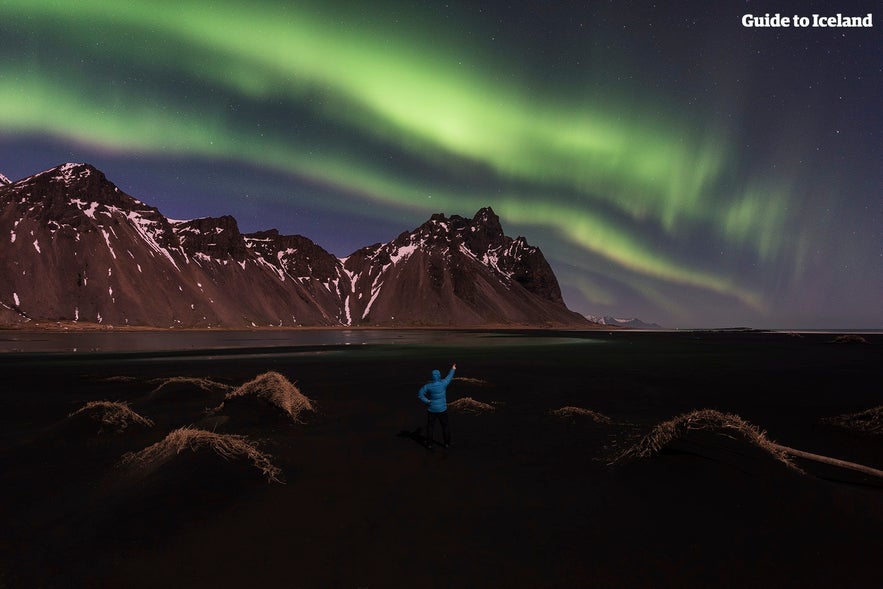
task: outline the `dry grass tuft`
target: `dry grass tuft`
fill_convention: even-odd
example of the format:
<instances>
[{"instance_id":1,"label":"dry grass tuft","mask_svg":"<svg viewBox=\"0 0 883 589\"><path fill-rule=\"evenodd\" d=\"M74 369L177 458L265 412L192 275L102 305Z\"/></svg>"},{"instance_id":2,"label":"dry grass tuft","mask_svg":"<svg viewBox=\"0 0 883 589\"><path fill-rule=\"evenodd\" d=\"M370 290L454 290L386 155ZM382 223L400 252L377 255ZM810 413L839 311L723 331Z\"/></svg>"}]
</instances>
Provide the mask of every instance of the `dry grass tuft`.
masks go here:
<instances>
[{"instance_id":1,"label":"dry grass tuft","mask_svg":"<svg viewBox=\"0 0 883 589\"><path fill-rule=\"evenodd\" d=\"M495 407L492 405L478 401L470 397L464 397L450 403L448 403L448 407L457 411L472 414L481 414L495 411Z\"/></svg>"},{"instance_id":2,"label":"dry grass tuft","mask_svg":"<svg viewBox=\"0 0 883 589\"><path fill-rule=\"evenodd\" d=\"M135 377L129 376L124 376L111 376L100 379L103 382L133 382L137 380Z\"/></svg>"},{"instance_id":3,"label":"dry grass tuft","mask_svg":"<svg viewBox=\"0 0 883 589\"><path fill-rule=\"evenodd\" d=\"M313 401L301 393L297 387L282 375L273 371L262 374L225 395L225 402L238 399L251 398L259 399L279 408L295 422L302 423L301 414L308 411L315 412ZM223 409L224 403L214 411L217 412Z\"/></svg>"},{"instance_id":4,"label":"dry grass tuft","mask_svg":"<svg viewBox=\"0 0 883 589\"><path fill-rule=\"evenodd\" d=\"M662 449L673 441L683 437L693 430L707 430L731 437L736 434L751 444L766 451L777 460L790 467L799 470L789 458L783 447L769 440L764 432L738 415L723 413L716 410L706 409L683 414L659 424L635 444L614 458L613 462L638 458L647 458L657 455Z\"/></svg>"},{"instance_id":5,"label":"dry grass tuft","mask_svg":"<svg viewBox=\"0 0 883 589\"><path fill-rule=\"evenodd\" d=\"M845 334L837 336L833 339L833 343L854 343L865 344L869 343L867 339L859 335L855 334Z\"/></svg>"},{"instance_id":6,"label":"dry grass tuft","mask_svg":"<svg viewBox=\"0 0 883 589\"><path fill-rule=\"evenodd\" d=\"M566 406L549 412L556 417L571 419L585 417L589 418L598 423L610 424L613 421L608 417L600 413L584 408L573 406Z\"/></svg>"},{"instance_id":7,"label":"dry grass tuft","mask_svg":"<svg viewBox=\"0 0 883 589\"><path fill-rule=\"evenodd\" d=\"M271 482L281 483L281 469L272 464L270 456L262 452L245 436L211 432L190 427L183 427L171 432L162 440L136 453L132 452L125 454L121 460L123 465L140 467L149 470L156 468L187 449L194 452L209 449L227 461L243 458L248 460Z\"/></svg>"},{"instance_id":8,"label":"dry grass tuft","mask_svg":"<svg viewBox=\"0 0 883 589\"><path fill-rule=\"evenodd\" d=\"M454 377L454 381L481 386L486 386L490 384L489 382L483 379L468 377Z\"/></svg>"},{"instance_id":9,"label":"dry grass tuft","mask_svg":"<svg viewBox=\"0 0 883 589\"><path fill-rule=\"evenodd\" d=\"M822 419L822 422L846 429L869 434L883 435L883 405L860 412L849 414L845 414L833 417Z\"/></svg>"},{"instance_id":10,"label":"dry grass tuft","mask_svg":"<svg viewBox=\"0 0 883 589\"><path fill-rule=\"evenodd\" d=\"M144 427L149 428L154 426L154 422L130 409L127 403L123 402L101 401L90 401L76 411L68 415L69 418L82 415L100 423L101 427L97 433L101 434L107 429L117 433L123 433L132 423Z\"/></svg>"},{"instance_id":11,"label":"dry grass tuft","mask_svg":"<svg viewBox=\"0 0 883 589\"><path fill-rule=\"evenodd\" d=\"M187 377L176 376L162 379L158 379L154 381L161 383L151 392L155 394L159 392L166 387L182 384L193 385L205 391L211 392L217 390L231 391L233 387L228 385L205 378Z\"/></svg>"}]
</instances>

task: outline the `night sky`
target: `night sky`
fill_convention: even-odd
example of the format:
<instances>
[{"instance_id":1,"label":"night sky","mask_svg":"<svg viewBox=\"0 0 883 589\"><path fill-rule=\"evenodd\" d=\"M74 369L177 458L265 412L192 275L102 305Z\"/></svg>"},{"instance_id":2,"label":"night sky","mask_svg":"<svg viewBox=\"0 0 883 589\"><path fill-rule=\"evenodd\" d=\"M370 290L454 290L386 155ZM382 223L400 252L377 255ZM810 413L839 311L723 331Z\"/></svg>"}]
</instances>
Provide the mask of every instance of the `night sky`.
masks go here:
<instances>
[{"instance_id":1,"label":"night sky","mask_svg":"<svg viewBox=\"0 0 883 589\"><path fill-rule=\"evenodd\" d=\"M454 2L103 0L0 0L0 172L14 180L68 161L92 163L125 191L175 219L233 214L245 232L269 228L304 235L340 257L415 227L437 212L471 217L482 206L494 207L506 232L540 247L554 268L569 307L582 313L633 316L668 327L883 328L883 11L879 2ZM766 14L872 16L873 28L813 27L745 28L741 16Z\"/></svg>"}]
</instances>

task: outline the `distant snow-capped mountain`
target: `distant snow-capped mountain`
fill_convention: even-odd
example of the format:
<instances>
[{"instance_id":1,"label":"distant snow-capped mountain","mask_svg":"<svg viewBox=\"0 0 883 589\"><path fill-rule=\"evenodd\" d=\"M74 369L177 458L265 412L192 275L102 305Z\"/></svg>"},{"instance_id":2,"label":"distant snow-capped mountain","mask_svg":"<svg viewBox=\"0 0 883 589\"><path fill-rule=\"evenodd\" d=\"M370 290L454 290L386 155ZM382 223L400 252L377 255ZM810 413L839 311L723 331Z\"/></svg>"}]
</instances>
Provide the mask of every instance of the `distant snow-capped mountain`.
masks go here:
<instances>
[{"instance_id":1,"label":"distant snow-capped mountain","mask_svg":"<svg viewBox=\"0 0 883 589\"><path fill-rule=\"evenodd\" d=\"M603 325L629 328L636 329L664 329L664 328L655 323L648 323L636 318L617 318L610 316L598 316L588 315L586 317L589 321Z\"/></svg>"},{"instance_id":2,"label":"distant snow-capped mountain","mask_svg":"<svg viewBox=\"0 0 883 589\"><path fill-rule=\"evenodd\" d=\"M5 175L1 174L0 175L0 186L4 186L10 184L11 184L11 182Z\"/></svg>"},{"instance_id":3,"label":"distant snow-capped mountain","mask_svg":"<svg viewBox=\"0 0 883 589\"><path fill-rule=\"evenodd\" d=\"M484 325L591 326L586 319L565 307L556 277L538 248L504 235L499 219L490 208L480 210L473 219L437 214L412 232L405 232L389 243L367 246L340 260L304 236L283 236L274 229L242 235L233 216L182 221L169 220L156 209L120 191L102 172L87 164L66 164L0 187L0 240L6 241L0 253L0 325L36 321L76 321L116 325L204 327L379 325L384 326L479 326Z\"/></svg>"}]
</instances>

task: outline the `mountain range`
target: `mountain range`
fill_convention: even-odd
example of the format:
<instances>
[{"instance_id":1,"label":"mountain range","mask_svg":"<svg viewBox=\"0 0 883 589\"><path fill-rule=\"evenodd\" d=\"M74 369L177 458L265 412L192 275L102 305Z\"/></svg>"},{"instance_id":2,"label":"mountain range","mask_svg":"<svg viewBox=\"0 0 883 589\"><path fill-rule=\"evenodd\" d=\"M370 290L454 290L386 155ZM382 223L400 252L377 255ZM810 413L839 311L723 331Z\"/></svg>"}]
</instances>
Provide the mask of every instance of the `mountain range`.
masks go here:
<instances>
[{"instance_id":1,"label":"mountain range","mask_svg":"<svg viewBox=\"0 0 883 589\"><path fill-rule=\"evenodd\" d=\"M505 236L498 216L489 208L480 209L472 219L436 214L413 231L405 231L391 241L364 247L341 259L304 236L280 234L276 229L243 234L232 216L181 221L168 219L155 208L121 191L100 171L88 164L68 163L14 182L0 176L0 325L70 322L99 325L203 328L207 327L322 326L456 327L485 326L589 327L594 324L565 306L557 279L540 250L522 239Z\"/></svg>"},{"instance_id":2,"label":"mountain range","mask_svg":"<svg viewBox=\"0 0 883 589\"><path fill-rule=\"evenodd\" d=\"M590 321L600 325L611 326L634 329L649 330L660 330L665 328L655 323L648 323L637 318L616 318L612 316L597 316L589 315L585 317Z\"/></svg>"}]
</instances>

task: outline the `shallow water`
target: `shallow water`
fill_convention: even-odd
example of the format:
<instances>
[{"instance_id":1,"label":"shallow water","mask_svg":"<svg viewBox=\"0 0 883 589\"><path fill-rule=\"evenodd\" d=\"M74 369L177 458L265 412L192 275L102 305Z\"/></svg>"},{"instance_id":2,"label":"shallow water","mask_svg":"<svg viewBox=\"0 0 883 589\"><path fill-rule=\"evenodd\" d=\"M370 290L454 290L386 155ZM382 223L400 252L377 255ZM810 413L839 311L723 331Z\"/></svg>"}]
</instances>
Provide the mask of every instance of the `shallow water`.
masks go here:
<instances>
[{"instance_id":1,"label":"shallow water","mask_svg":"<svg viewBox=\"0 0 883 589\"><path fill-rule=\"evenodd\" d=\"M531 332L448 331L442 330L303 330L255 331L164 331L34 332L20 331L0 333L0 353L88 352L116 353L203 350L216 350L313 347L321 346L402 345L461 346L507 346L597 343L601 341L584 332L573 333L555 332L543 333Z\"/></svg>"}]
</instances>

